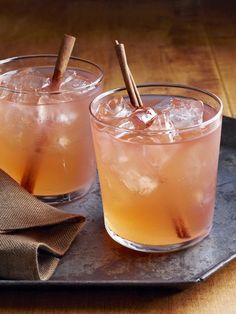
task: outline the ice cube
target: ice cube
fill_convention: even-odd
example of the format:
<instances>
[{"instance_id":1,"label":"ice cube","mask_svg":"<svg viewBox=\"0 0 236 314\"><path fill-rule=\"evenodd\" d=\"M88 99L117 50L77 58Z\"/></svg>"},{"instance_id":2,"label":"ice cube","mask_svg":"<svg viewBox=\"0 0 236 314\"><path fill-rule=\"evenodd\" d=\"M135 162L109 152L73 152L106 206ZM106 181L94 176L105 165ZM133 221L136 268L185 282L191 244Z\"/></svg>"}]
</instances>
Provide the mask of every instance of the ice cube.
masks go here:
<instances>
[{"instance_id":1,"label":"ice cube","mask_svg":"<svg viewBox=\"0 0 236 314\"><path fill-rule=\"evenodd\" d=\"M68 125L69 125L74 121L76 120L77 116L78 115L74 112L65 112L63 113L59 113L57 116L56 121L63 124Z\"/></svg>"},{"instance_id":2,"label":"ice cube","mask_svg":"<svg viewBox=\"0 0 236 314\"><path fill-rule=\"evenodd\" d=\"M80 93L87 92L89 86L92 82L90 79L84 76L79 75L76 71L72 70L67 70L64 75L62 82L60 84L60 89L70 91L77 89L78 89Z\"/></svg>"},{"instance_id":3,"label":"ice cube","mask_svg":"<svg viewBox=\"0 0 236 314\"><path fill-rule=\"evenodd\" d=\"M15 70L11 71L9 71L0 75L0 82L1 86L3 86L7 87L9 84L9 80L10 80L12 76L13 76L18 72Z\"/></svg>"},{"instance_id":4,"label":"ice cube","mask_svg":"<svg viewBox=\"0 0 236 314\"><path fill-rule=\"evenodd\" d=\"M60 136L62 137L59 137L57 141L58 141L58 145L62 148L66 148L70 143L70 139L65 136Z\"/></svg>"},{"instance_id":5,"label":"ice cube","mask_svg":"<svg viewBox=\"0 0 236 314\"><path fill-rule=\"evenodd\" d=\"M137 109L127 118L117 120L117 122L112 124L117 127L122 129L133 130L143 130L147 128L147 126L151 124L154 119L155 119L156 115L155 111L151 108L143 108L141 109ZM140 135L131 133L131 132L121 130L123 131L116 130L116 134L114 134L116 138L121 138L128 141L133 140L140 142Z\"/></svg>"},{"instance_id":6,"label":"ice cube","mask_svg":"<svg viewBox=\"0 0 236 314\"><path fill-rule=\"evenodd\" d=\"M152 125L153 122L157 115L157 114L152 108L148 107L145 108L137 109L136 109L129 118L129 119L134 125L136 130L143 129L144 129L151 125Z\"/></svg>"},{"instance_id":7,"label":"ice cube","mask_svg":"<svg viewBox=\"0 0 236 314\"><path fill-rule=\"evenodd\" d=\"M50 85L50 78L43 76L40 72L36 71L35 72L23 73L25 74L19 73L18 76L18 80L16 76L14 85L15 84L14 88L18 90L31 91L39 91L43 89L44 89Z\"/></svg>"},{"instance_id":8,"label":"ice cube","mask_svg":"<svg viewBox=\"0 0 236 314\"><path fill-rule=\"evenodd\" d=\"M157 180L148 176L144 175L142 175L134 169L130 169L126 172L122 173L121 179L127 188L133 192L139 193L139 194L143 195L147 195L151 193L157 188L159 184Z\"/></svg>"},{"instance_id":9,"label":"ice cube","mask_svg":"<svg viewBox=\"0 0 236 314\"><path fill-rule=\"evenodd\" d=\"M56 94L52 93L46 94L47 93L43 94L42 92L41 96L38 97L37 103L40 105L57 104L62 104L66 102L69 102L73 100L73 96L69 93L67 94L66 92L65 94L61 93Z\"/></svg>"},{"instance_id":10,"label":"ice cube","mask_svg":"<svg viewBox=\"0 0 236 314\"><path fill-rule=\"evenodd\" d=\"M152 123L155 118L157 114L156 113L153 109L148 107L148 108L137 109L132 111L132 112L128 117L123 119L119 119L115 125L117 127L130 130L142 130L147 128Z\"/></svg>"},{"instance_id":11,"label":"ice cube","mask_svg":"<svg viewBox=\"0 0 236 314\"><path fill-rule=\"evenodd\" d=\"M18 75L11 77L7 83L6 85L9 89L13 90L18 91L24 90L25 80L24 82L25 78L23 77L21 77Z\"/></svg>"},{"instance_id":12,"label":"ice cube","mask_svg":"<svg viewBox=\"0 0 236 314\"><path fill-rule=\"evenodd\" d=\"M100 157L103 163L107 163L114 158L115 158L114 154L115 154L114 148L115 146L107 128L108 127L99 127L99 128L96 132L96 136L97 144L99 149L100 155Z\"/></svg>"},{"instance_id":13,"label":"ice cube","mask_svg":"<svg viewBox=\"0 0 236 314\"><path fill-rule=\"evenodd\" d=\"M178 129L192 127L199 124L203 122L203 118L204 106L203 102L199 100L189 99L187 99L173 98L171 102L172 103L172 107L169 112L170 118L176 128L180 128Z\"/></svg>"},{"instance_id":14,"label":"ice cube","mask_svg":"<svg viewBox=\"0 0 236 314\"><path fill-rule=\"evenodd\" d=\"M88 82L86 81L82 78L74 78L72 75L71 77L67 77L66 80L62 80L64 81L60 84L60 88L64 90L72 90L85 88L92 82ZM87 89L84 90L87 92ZM82 91L81 89L80 93Z\"/></svg>"},{"instance_id":15,"label":"ice cube","mask_svg":"<svg viewBox=\"0 0 236 314\"><path fill-rule=\"evenodd\" d=\"M47 121L49 117L47 116L49 116L48 111L46 106L37 106L36 108L37 110L36 115L37 123L39 124L43 124Z\"/></svg>"},{"instance_id":16,"label":"ice cube","mask_svg":"<svg viewBox=\"0 0 236 314\"><path fill-rule=\"evenodd\" d=\"M123 152L119 152L121 153L117 156L118 161L117 159L118 163L125 163L129 161L129 159L127 155Z\"/></svg>"},{"instance_id":17,"label":"ice cube","mask_svg":"<svg viewBox=\"0 0 236 314\"><path fill-rule=\"evenodd\" d=\"M155 111L155 112L160 113L165 112L163 111L167 111L171 109L172 105L171 101L172 99L172 98L168 96L161 99L161 100L152 107Z\"/></svg>"},{"instance_id":18,"label":"ice cube","mask_svg":"<svg viewBox=\"0 0 236 314\"><path fill-rule=\"evenodd\" d=\"M176 135L176 131L173 125L168 116L168 114L162 113L157 114L152 108L146 108L144 109L139 109L135 111L132 115L125 119L120 120L116 126L124 129L142 131L140 130L155 131L163 131L160 136L154 136L148 135L144 133L140 134L141 133L128 132L128 131L121 133L117 132L116 138L121 138L127 141L139 142L146 143L160 143L164 141L167 142L173 142Z\"/></svg>"},{"instance_id":19,"label":"ice cube","mask_svg":"<svg viewBox=\"0 0 236 314\"><path fill-rule=\"evenodd\" d=\"M50 85L50 78L46 76L42 73L41 72L34 69L28 68L24 69L22 69L16 72L17 71L12 71L8 73L5 74L2 83L7 87L16 91L38 91L44 89Z\"/></svg>"},{"instance_id":20,"label":"ice cube","mask_svg":"<svg viewBox=\"0 0 236 314\"><path fill-rule=\"evenodd\" d=\"M143 157L147 162L148 163L157 170L159 171L174 159L175 154L177 153L179 149L179 145L145 145L143 149Z\"/></svg>"},{"instance_id":21,"label":"ice cube","mask_svg":"<svg viewBox=\"0 0 236 314\"><path fill-rule=\"evenodd\" d=\"M11 138L8 138L10 142L20 143L20 141L24 141L24 137L28 139L30 133L32 139L34 138L33 134L35 129L34 118L34 114L32 106L22 106L21 104L13 103L9 106L4 106L4 112L5 113L1 112L1 116L0 123L2 127L2 131L6 132L6 134L11 134Z\"/></svg>"},{"instance_id":22,"label":"ice cube","mask_svg":"<svg viewBox=\"0 0 236 314\"><path fill-rule=\"evenodd\" d=\"M135 124L131 121L127 119L123 119L115 126L119 126L117 127L127 129L131 130L134 130L135 128ZM119 133L120 134L118 131L118 136L115 137L119 137ZM127 133L126 131L125 133Z\"/></svg>"},{"instance_id":23,"label":"ice cube","mask_svg":"<svg viewBox=\"0 0 236 314\"><path fill-rule=\"evenodd\" d=\"M28 104L33 105L37 103L38 99L38 95L33 93L17 91L17 92L12 93L11 91L9 94L8 100L15 103L22 104Z\"/></svg>"},{"instance_id":24,"label":"ice cube","mask_svg":"<svg viewBox=\"0 0 236 314\"><path fill-rule=\"evenodd\" d=\"M46 88L50 86L51 79L47 77L40 76L36 76L32 74L33 75L27 75L25 78L26 82L25 90L29 89L30 90L34 91L38 91Z\"/></svg>"},{"instance_id":25,"label":"ice cube","mask_svg":"<svg viewBox=\"0 0 236 314\"><path fill-rule=\"evenodd\" d=\"M10 95L10 93L7 89L6 91L3 87L3 89L0 89L0 99L1 101L5 100L9 100L8 99Z\"/></svg>"},{"instance_id":26,"label":"ice cube","mask_svg":"<svg viewBox=\"0 0 236 314\"><path fill-rule=\"evenodd\" d=\"M169 111L164 111L159 113L158 113L155 119L152 123L148 129L148 130L153 131L158 131L158 133L156 136L152 136L152 140L157 143L164 142L172 142L177 138L178 134L169 116Z\"/></svg>"},{"instance_id":27,"label":"ice cube","mask_svg":"<svg viewBox=\"0 0 236 314\"><path fill-rule=\"evenodd\" d=\"M45 95L40 96L37 103L39 104L37 105L40 105L49 104L50 100L50 95L45 94Z\"/></svg>"},{"instance_id":28,"label":"ice cube","mask_svg":"<svg viewBox=\"0 0 236 314\"><path fill-rule=\"evenodd\" d=\"M70 82L77 77L77 75L76 71L72 70L68 70L64 73L63 80L61 83L61 87L62 86Z\"/></svg>"},{"instance_id":29,"label":"ice cube","mask_svg":"<svg viewBox=\"0 0 236 314\"><path fill-rule=\"evenodd\" d=\"M78 79L74 79L72 82L72 88L74 89L79 88L81 88L85 87L84 88L90 84L91 82L86 81L83 79L82 79L76 78Z\"/></svg>"},{"instance_id":30,"label":"ice cube","mask_svg":"<svg viewBox=\"0 0 236 314\"><path fill-rule=\"evenodd\" d=\"M162 113L157 114L154 120L148 129L152 131L169 130L173 130L174 128L174 126L171 120L170 121L169 113L162 112Z\"/></svg>"},{"instance_id":31,"label":"ice cube","mask_svg":"<svg viewBox=\"0 0 236 314\"><path fill-rule=\"evenodd\" d=\"M105 121L123 118L125 118L131 115L134 110L129 104L123 97L118 97L120 98L114 98L100 105L97 114L98 118Z\"/></svg>"}]
</instances>

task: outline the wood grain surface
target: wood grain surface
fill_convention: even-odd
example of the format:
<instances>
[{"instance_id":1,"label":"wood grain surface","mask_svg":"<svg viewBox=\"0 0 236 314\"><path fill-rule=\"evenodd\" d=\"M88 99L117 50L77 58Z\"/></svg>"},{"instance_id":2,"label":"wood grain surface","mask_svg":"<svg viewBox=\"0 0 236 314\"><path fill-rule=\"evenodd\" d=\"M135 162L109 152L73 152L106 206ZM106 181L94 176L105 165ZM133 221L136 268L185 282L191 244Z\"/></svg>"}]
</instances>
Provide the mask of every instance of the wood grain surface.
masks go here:
<instances>
[{"instance_id":1,"label":"wood grain surface","mask_svg":"<svg viewBox=\"0 0 236 314\"><path fill-rule=\"evenodd\" d=\"M56 53L63 33L67 33L76 36L78 40L73 54L94 61L105 70L105 89L123 85L113 45L115 39L125 43L130 66L137 83L148 82L172 82L194 85L212 91L222 98L225 106L224 111L226 115L236 117L236 1L231 0L132 0L88 0L84 1L74 0L41 1L25 0L0 0L0 58L24 54L47 53ZM203 314L220 313L232 314L236 313L236 261L234 261L205 282L181 292L152 289L83 289L63 291L0 290L0 314L19 313L157 313Z\"/></svg>"}]
</instances>

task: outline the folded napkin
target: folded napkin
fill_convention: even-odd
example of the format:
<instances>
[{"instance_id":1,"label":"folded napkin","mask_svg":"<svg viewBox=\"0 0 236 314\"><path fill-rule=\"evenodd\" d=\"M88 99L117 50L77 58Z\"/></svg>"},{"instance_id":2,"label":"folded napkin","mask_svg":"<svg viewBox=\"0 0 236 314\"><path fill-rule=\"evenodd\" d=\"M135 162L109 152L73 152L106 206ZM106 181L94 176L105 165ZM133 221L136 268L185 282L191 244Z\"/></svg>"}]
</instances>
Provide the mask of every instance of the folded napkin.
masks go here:
<instances>
[{"instance_id":1,"label":"folded napkin","mask_svg":"<svg viewBox=\"0 0 236 314\"><path fill-rule=\"evenodd\" d=\"M60 258L66 253L82 226L85 220L84 216L66 213L42 202L30 194L4 172L0 169L0 278L8 279L39 280L46 280L50 278L54 272L59 262Z\"/></svg>"}]
</instances>

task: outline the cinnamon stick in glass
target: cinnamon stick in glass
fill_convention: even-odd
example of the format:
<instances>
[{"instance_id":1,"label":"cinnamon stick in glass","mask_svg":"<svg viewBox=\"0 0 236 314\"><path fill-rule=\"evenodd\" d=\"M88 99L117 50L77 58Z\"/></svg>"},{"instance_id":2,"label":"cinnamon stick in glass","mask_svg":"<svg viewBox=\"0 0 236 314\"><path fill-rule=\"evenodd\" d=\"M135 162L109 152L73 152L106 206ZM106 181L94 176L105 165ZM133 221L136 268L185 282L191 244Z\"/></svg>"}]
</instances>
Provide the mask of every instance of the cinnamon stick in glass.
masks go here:
<instances>
[{"instance_id":1,"label":"cinnamon stick in glass","mask_svg":"<svg viewBox=\"0 0 236 314\"><path fill-rule=\"evenodd\" d=\"M33 193L34 189L37 179L38 173L43 156L43 149L47 144L49 139L47 137L42 126L37 139L35 143L35 147L30 155L28 160L21 180L21 184L28 192ZM58 89L61 80L67 67L73 48L76 38L72 36L68 35L64 35L59 51L54 71L50 88L53 91Z\"/></svg>"},{"instance_id":2,"label":"cinnamon stick in glass","mask_svg":"<svg viewBox=\"0 0 236 314\"><path fill-rule=\"evenodd\" d=\"M131 105L137 109L142 108L144 107L138 90L136 85L132 74L129 68L126 55L124 44L120 44L116 39L115 43L115 47L118 59L123 77L130 100L131 104ZM170 214L175 216L172 219L177 236L182 239L190 238L191 237L187 228L184 223L183 219L181 217L180 213L172 213Z\"/></svg>"}]
</instances>

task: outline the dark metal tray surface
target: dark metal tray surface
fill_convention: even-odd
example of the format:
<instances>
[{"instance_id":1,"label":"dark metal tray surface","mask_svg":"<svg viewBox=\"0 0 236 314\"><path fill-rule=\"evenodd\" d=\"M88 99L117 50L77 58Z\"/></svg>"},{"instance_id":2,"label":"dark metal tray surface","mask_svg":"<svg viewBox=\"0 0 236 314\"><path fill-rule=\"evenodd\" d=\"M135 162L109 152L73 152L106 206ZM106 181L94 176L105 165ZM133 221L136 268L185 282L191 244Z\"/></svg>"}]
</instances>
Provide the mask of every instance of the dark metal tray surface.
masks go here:
<instances>
[{"instance_id":1,"label":"dark metal tray surface","mask_svg":"<svg viewBox=\"0 0 236 314\"><path fill-rule=\"evenodd\" d=\"M137 252L121 246L115 242L109 237L104 228L101 202L98 181L90 192L82 199L60 207L67 211L84 214L87 219L87 223L73 244L70 250L61 261L53 277L48 281L26 281L0 280L0 287L14 287L18 286L33 287L69 287L92 286L177 286L184 287L204 280L236 257L236 120L224 116L223 123L223 130L220 157L217 196L217 203L214 220L214 225L210 235L200 243L186 250L167 254L154 254Z\"/></svg>"}]
</instances>

